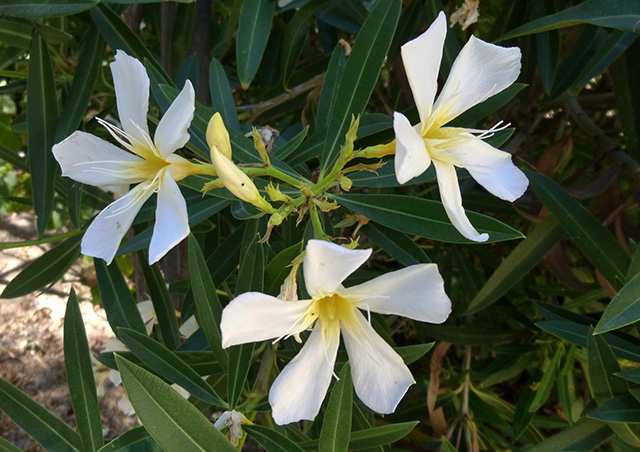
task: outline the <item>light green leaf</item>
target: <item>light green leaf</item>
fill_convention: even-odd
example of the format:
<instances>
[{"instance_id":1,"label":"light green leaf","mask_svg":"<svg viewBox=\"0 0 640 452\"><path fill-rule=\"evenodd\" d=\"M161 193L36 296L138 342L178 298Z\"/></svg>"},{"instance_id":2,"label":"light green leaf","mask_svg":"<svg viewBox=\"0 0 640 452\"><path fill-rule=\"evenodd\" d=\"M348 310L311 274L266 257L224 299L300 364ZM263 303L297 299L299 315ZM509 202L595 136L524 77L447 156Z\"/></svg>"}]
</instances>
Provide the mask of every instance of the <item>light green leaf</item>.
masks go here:
<instances>
[{"instance_id":1,"label":"light green leaf","mask_svg":"<svg viewBox=\"0 0 640 452\"><path fill-rule=\"evenodd\" d=\"M144 426L139 426L128 431L103 446L98 452L163 452L163 451L155 440L148 433Z\"/></svg>"},{"instance_id":2,"label":"light green leaf","mask_svg":"<svg viewBox=\"0 0 640 452\"><path fill-rule=\"evenodd\" d=\"M349 364L347 363L341 369L338 380L334 385L331 391L329 401L325 413L319 438L318 452L347 452L349 444L351 427L353 396L353 386Z\"/></svg>"},{"instance_id":3,"label":"light green leaf","mask_svg":"<svg viewBox=\"0 0 640 452\"><path fill-rule=\"evenodd\" d=\"M101 448L104 442L103 437L101 420L90 350L79 304L74 290L72 288L67 304L64 322L64 352L65 366L73 410L83 446L85 452L94 452Z\"/></svg>"},{"instance_id":4,"label":"light green leaf","mask_svg":"<svg viewBox=\"0 0 640 452\"><path fill-rule=\"evenodd\" d=\"M468 306L466 313L470 314L481 310L491 305L528 274L565 234L564 230L554 217L549 216L528 235L506 258L494 272Z\"/></svg>"},{"instance_id":5,"label":"light green leaf","mask_svg":"<svg viewBox=\"0 0 640 452\"><path fill-rule=\"evenodd\" d=\"M116 360L128 396L136 412L145 428L163 449L169 451L194 452L238 452L202 413L167 384L157 377L138 366L117 355Z\"/></svg>"},{"instance_id":6,"label":"light green leaf","mask_svg":"<svg viewBox=\"0 0 640 452\"><path fill-rule=\"evenodd\" d=\"M332 195L340 204L367 217L373 221L399 231L437 240L455 243L475 243L463 237L450 222L443 207L440 202L415 197L399 195ZM488 243L514 239L523 237L521 233L495 219L473 212L467 211L467 216L478 231L490 233Z\"/></svg>"},{"instance_id":7,"label":"light green leaf","mask_svg":"<svg viewBox=\"0 0 640 452\"><path fill-rule=\"evenodd\" d=\"M236 49L237 69L239 81L244 89L248 88L257 71L265 51L271 29L273 15L275 10L276 2L271 0L245 0L242 4L238 26Z\"/></svg>"},{"instance_id":8,"label":"light green leaf","mask_svg":"<svg viewBox=\"0 0 640 452\"><path fill-rule=\"evenodd\" d=\"M22 271L9 282L0 296L0 298L14 298L22 296L43 288L46 286L55 282L62 277L76 260L80 254L80 243L83 235L77 235L67 239L48 251L25 267Z\"/></svg>"}]
</instances>

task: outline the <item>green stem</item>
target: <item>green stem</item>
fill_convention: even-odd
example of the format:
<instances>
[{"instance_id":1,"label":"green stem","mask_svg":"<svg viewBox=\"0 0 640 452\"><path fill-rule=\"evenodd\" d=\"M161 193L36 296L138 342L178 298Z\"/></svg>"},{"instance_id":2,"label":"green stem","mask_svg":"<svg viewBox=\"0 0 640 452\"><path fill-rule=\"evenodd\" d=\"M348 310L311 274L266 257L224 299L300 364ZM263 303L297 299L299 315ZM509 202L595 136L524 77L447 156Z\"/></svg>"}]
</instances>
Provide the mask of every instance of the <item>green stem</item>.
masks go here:
<instances>
[{"instance_id":1,"label":"green stem","mask_svg":"<svg viewBox=\"0 0 640 452\"><path fill-rule=\"evenodd\" d=\"M0 242L0 252L7 249L18 248L28 246L41 245L41 244L54 242L66 239L83 233L85 230L76 230L66 233L54 236L47 237L35 240L31 240L18 242Z\"/></svg>"},{"instance_id":2,"label":"green stem","mask_svg":"<svg viewBox=\"0 0 640 452\"><path fill-rule=\"evenodd\" d=\"M314 231L314 239L325 240L325 234L323 230L322 224L316 206L310 203L310 207L309 211L312 224Z\"/></svg>"},{"instance_id":3,"label":"green stem","mask_svg":"<svg viewBox=\"0 0 640 452\"><path fill-rule=\"evenodd\" d=\"M252 168L247 168L239 167L249 176L268 176L273 177L292 186L296 188L300 187L303 182L277 169L272 166L266 166L268 167Z\"/></svg>"}]
</instances>

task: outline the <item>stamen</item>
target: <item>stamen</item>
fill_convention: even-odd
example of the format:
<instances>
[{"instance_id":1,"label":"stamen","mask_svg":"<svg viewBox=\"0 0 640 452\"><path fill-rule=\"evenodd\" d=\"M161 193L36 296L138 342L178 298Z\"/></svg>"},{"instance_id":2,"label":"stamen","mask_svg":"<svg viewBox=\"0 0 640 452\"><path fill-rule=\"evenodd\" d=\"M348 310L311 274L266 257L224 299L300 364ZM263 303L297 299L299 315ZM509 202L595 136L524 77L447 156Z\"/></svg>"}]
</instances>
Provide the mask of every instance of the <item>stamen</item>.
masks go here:
<instances>
[{"instance_id":1,"label":"stamen","mask_svg":"<svg viewBox=\"0 0 640 452\"><path fill-rule=\"evenodd\" d=\"M98 117L95 117L99 124L100 124L106 128L112 136L117 141L124 147L129 150L133 152L133 146L131 143L131 138L122 130L110 123ZM125 139L129 141L125 141Z\"/></svg>"}]
</instances>

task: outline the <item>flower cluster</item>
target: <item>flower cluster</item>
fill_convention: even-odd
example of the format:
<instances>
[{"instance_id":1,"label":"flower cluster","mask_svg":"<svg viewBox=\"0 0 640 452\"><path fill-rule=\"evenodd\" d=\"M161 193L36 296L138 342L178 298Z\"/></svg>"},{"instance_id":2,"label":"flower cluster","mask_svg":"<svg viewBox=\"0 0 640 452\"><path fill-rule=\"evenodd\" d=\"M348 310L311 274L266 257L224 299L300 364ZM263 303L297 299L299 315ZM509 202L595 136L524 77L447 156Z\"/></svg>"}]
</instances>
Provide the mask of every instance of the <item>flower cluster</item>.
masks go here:
<instances>
[{"instance_id":1,"label":"flower cluster","mask_svg":"<svg viewBox=\"0 0 640 452\"><path fill-rule=\"evenodd\" d=\"M230 302L221 314L222 347L252 342L297 337L310 329L305 345L277 376L268 395L274 419L279 425L316 417L331 381L341 336L350 361L355 390L361 402L378 413L392 413L414 380L402 358L373 330L370 313L397 315L424 322L443 323L451 313L451 303L444 290L444 284L435 264L415 265L379 276L362 284L346 288L341 284L371 256L372 249L350 249L327 241L317 212L335 209L338 205L325 195L326 190L337 185L348 191L352 184L345 174L356 169L376 170L382 163L346 166L351 160L393 154L397 182L405 184L434 165L442 203L452 224L467 239L480 242L488 240L488 233L478 233L465 214L455 168L465 168L478 183L500 199L514 201L527 189L528 180L512 162L510 155L482 141L500 128L500 124L488 131L447 125L460 114L513 84L520 72L520 49L495 46L472 37L460 52L437 99L437 79L447 27L443 12L421 36L402 46L402 59L421 121L413 126L400 111L393 114L394 142L360 151L353 150L359 120L355 118L334 166L314 184L273 166L260 134L253 130L254 145L264 164L239 166L233 162L231 139L220 114L212 115L206 134L211 163L197 162L175 154L191 139L188 130L194 115L194 90L188 80L156 127L153 140L148 128L149 78L141 62L119 50L111 66L121 127L98 118L122 149L88 133L78 131L53 147L53 153L62 168L63 175L84 183L104 187L122 195L98 214L86 231L82 241L82 252L111 263L124 236L143 204L157 192L156 220L149 249L149 263L155 263L189 234L187 207L177 183L188 176L200 174L217 177L203 186L202 192L223 187L239 199L270 215L269 231L295 212L300 220L308 212L315 231L315 239L310 241L287 281L287 287L279 298L257 292L242 293ZM234 411L223 414L216 426L230 426L235 442L242 436L239 425L247 419ZM288 185L292 192L283 192L271 183L266 189L270 203L255 186L251 176L267 176ZM305 286L310 298L299 301L295 279L301 262Z\"/></svg>"}]
</instances>

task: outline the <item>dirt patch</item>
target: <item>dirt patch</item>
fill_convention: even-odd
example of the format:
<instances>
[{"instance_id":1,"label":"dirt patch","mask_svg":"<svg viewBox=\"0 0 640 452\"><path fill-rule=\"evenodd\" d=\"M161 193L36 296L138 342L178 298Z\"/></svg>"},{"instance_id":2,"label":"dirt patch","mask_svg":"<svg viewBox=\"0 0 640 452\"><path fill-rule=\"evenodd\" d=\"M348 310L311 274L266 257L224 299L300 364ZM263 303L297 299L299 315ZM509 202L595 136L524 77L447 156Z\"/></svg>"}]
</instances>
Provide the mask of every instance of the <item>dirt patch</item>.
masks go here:
<instances>
[{"instance_id":1,"label":"dirt patch","mask_svg":"<svg viewBox=\"0 0 640 452\"><path fill-rule=\"evenodd\" d=\"M14 299L0 299L0 376L23 391L64 421L75 428L75 421L66 379L63 351L63 323L67 297L72 286L77 293L90 346L93 353L98 354L113 335L102 308L91 304L91 294L89 288L81 282L82 265L79 259L60 282L42 292ZM113 438L138 425L137 417L126 416L116 404L126 395L122 386L114 387L107 379L104 396L100 400L100 408L105 439ZM0 290L30 262L50 249L52 245L39 245L0 251ZM35 217L28 213L11 213L3 217L0 226L0 243L36 239ZM24 451L45 451L39 445L9 419L4 413L0 412L0 436L8 440Z\"/></svg>"}]
</instances>

